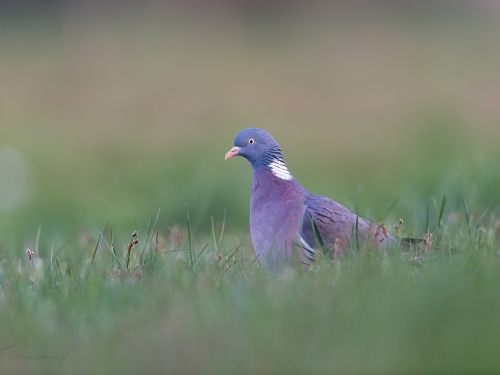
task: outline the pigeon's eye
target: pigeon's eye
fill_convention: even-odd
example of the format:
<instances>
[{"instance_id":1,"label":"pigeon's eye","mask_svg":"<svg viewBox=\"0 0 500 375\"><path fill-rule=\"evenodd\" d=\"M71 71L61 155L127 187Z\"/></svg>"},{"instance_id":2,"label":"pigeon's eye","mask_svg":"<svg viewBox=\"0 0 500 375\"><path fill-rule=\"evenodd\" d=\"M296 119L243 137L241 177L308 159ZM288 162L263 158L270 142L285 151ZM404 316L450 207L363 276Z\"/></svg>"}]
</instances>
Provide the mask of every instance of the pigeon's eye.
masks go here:
<instances>
[{"instance_id":1,"label":"pigeon's eye","mask_svg":"<svg viewBox=\"0 0 500 375\"><path fill-rule=\"evenodd\" d=\"M250 144L254 144L255 142L256 141L252 138L250 138L248 142Z\"/></svg>"}]
</instances>

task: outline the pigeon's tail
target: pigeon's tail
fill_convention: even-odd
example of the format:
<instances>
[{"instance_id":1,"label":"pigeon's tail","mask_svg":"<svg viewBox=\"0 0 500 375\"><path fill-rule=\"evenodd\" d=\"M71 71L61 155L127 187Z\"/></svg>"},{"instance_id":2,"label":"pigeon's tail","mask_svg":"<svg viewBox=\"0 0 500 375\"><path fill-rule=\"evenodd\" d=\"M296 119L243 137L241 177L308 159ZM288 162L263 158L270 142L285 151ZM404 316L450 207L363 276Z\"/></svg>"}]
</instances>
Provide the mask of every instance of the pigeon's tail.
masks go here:
<instances>
[{"instance_id":1,"label":"pigeon's tail","mask_svg":"<svg viewBox=\"0 0 500 375\"><path fill-rule=\"evenodd\" d=\"M419 246L421 249L424 248L428 250L437 250L435 251L446 250L448 251L452 254L456 254L460 250L456 248L443 247L445 248L433 246L431 241L427 239L415 238L407 237L409 238L401 238L400 242L403 249L403 250L408 251L413 246L420 244Z\"/></svg>"},{"instance_id":2,"label":"pigeon's tail","mask_svg":"<svg viewBox=\"0 0 500 375\"><path fill-rule=\"evenodd\" d=\"M425 241L424 239L418 238L407 237L405 238L401 238L400 242L403 244L408 245L409 247L409 245L421 243Z\"/></svg>"},{"instance_id":3,"label":"pigeon's tail","mask_svg":"<svg viewBox=\"0 0 500 375\"><path fill-rule=\"evenodd\" d=\"M401 238L399 244L400 242L401 249L405 252L409 251L413 248L419 248L423 246L425 246L426 242L425 239L420 238L404 237L406 238Z\"/></svg>"}]
</instances>

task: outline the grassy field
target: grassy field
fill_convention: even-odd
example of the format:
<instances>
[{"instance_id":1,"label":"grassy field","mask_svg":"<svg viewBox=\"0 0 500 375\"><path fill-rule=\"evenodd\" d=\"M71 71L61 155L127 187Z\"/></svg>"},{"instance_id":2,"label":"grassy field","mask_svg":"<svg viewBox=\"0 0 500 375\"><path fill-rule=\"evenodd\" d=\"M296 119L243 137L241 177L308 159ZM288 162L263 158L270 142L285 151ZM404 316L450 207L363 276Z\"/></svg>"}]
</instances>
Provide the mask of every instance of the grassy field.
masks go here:
<instances>
[{"instance_id":1,"label":"grassy field","mask_svg":"<svg viewBox=\"0 0 500 375\"><path fill-rule=\"evenodd\" d=\"M99 16L67 8L56 14L1 15L0 35L0 374L131 373L343 373L498 373L500 369L500 150L500 25L498 13L460 10L428 13L393 12L290 15L275 19L226 16L173 16L156 10ZM354 250L342 261L319 260L311 270L291 269L281 275L269 274L256 263L248 231L251 168L244 159L222 160L241 128L260 126L273 134L282 147L290 171L309 190L333 198L364 217L389 226L403 218L402 235L424 237L429 229L439 250L387 251ZM127 256L130 241L140 240ZM26 248L34 252L30 263Z\"/></svg>"}]
</instances>

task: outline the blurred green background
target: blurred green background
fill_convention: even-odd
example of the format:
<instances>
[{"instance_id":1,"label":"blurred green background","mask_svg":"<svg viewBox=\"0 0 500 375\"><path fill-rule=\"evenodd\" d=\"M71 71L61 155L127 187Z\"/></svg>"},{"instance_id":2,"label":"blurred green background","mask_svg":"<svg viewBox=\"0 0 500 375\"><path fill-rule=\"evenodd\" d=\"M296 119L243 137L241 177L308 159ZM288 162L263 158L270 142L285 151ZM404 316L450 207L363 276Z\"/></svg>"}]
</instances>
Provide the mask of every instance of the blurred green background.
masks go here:
<instances>
[{"instance_id":1,"label":"blurred green background","mask_svg":"<svg viewBox=\"0 0 500 375\"><path fill-rule=\"evenodd\" d=\"M189 1L103 1L4 1L0 1L0 338L0 370L12 373L202 373L478 373L498 373L499 320L500 160L500 7L496 1ZM251 167L242 157L223 162L237 132L249 126L267 129L281 145L290 171L309 190L332 198L370 220L391 225L403 217L402 235L423 237L429 228L446 250L439 253L355 253L342 262L320 262L309 272L270 276L255 265L248 230ZM71 358L63 363L4 359L10 344L18 351L61 353L69 349ZM138 229L141 246L134 250L131 270L117 267L133 231ZM206 245L205 258L194 262L186 255L159 253L179 247L200 254ZM159 245L145 239L158 212ZM220 243L210 237L213 216L217 238L225 218L225 235ZM187 239L186 206L189 211L194 246ZM24 250L28 247L36 252L34 267L30 267ZM447 194L442 221L437 222L443 195ZM140 264L150 252L158 251L158 259Z\"/></svg>"},{"instance_id":2,"label":"blurred green background","mask_svg":"<svg viewBox=\"0 0 500 375\"><path fill-rule=\"evenodd\" d=\"M493 2L321 2L211 2L80 3L76 2L4 3L0 18L0 144L1 188L0 235L21 241L35 236L38 226L50 238L54 230L68 233L109 220L117 230L129 231L143 226L161 208L161 223L185 223L185 203L199 231L210 227L210 217L222 218L225 209L230 227L238 232L247 230L251 169L244 160L222 161L237 132L246 127L261 127L271 132L281 145L291 173L310 190L331 197L375 221L387 220L383 211L409 187L419 193L416 201L402 199L390 213L411 219L416 207L452 188L460 194L463 187L474 183L474 172L463 174L464 163L479 174L483 164L499 164L500 112L500 8ZM478 192L469 198L473 207L491 205L491 195ZM497 190L499 177L495 174L486 188Z\"/></svg>"}]
</instances>

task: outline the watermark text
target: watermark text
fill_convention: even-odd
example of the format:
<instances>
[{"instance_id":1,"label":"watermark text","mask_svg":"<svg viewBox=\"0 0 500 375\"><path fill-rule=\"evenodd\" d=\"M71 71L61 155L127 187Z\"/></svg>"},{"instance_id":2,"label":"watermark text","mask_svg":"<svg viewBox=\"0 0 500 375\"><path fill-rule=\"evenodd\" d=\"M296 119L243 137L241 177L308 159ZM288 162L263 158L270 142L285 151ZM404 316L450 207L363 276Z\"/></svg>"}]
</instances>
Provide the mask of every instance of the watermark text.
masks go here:
<instances>
[{"instance_id":1,"label":"watermark text","mask_svg":"<svg viewBox=\"0 0 500 375\"><path fill-rule=\"evenodd\" d=\"M60 353L43 353L39 351L34 352L32 351L19 350L13 345L7 345L9 346L0 347L0 360L26 361L56 361L60 363L68 358L70 352Z\"/></svg>"}]
</instances>

